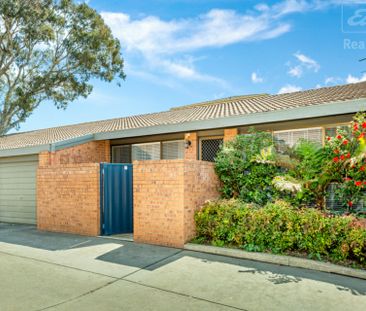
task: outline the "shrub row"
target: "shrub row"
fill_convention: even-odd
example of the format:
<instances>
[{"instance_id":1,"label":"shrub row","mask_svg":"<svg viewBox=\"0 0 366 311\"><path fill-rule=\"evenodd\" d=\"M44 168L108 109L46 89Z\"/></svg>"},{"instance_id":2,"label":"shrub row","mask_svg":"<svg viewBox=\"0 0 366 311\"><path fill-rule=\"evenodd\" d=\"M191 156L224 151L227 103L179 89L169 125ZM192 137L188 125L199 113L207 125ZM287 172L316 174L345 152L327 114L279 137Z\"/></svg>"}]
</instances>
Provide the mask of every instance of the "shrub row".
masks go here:
<instances>
[{"instance_id":1,"label":"shrub row","mask_svg":"<svg viewBox=\"0 0 366 311\"><path fill-rule=\"evenodd\" d=\"M262 208L233 199L206 203L195 215L197 234L196 242L203 243L208 243L218 246L224 246L239 247L249 251L266 251L277 253L299 252L308 254L309 257L318 259L325 258L332 261L338 262L351 260L363 266L366 266L366 229L356 224L353 216L336 216L330 217L315 209L309 208L299 209L292 207L283 200L268 204Z\"/></svg>"}]
</instances>

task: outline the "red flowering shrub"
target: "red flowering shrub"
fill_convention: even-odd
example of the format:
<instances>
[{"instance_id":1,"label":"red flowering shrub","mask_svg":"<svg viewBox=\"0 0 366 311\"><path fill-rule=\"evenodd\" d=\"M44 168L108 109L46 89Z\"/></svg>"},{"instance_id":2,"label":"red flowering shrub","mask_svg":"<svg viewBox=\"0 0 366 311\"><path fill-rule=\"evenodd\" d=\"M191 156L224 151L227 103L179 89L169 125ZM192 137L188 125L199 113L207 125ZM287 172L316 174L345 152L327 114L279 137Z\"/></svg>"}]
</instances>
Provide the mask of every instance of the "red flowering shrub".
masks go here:
<instances>
[{"instance_id":1,"label":"red flowering shrub","mask_svg":"<svg viewBox=\"0 0 366 311\"><path fill-rule=\"evenodd\" d=\"M350 209L357 205L357 204L366 190L366 172L365 168L366 164L366 113L359 113L354 117L350 131L338 130L336 137L327 137L325 148L329 154L331 160L327 168L327 173L331 175L333 180L339 183L339 187L336 194L343 204Z\"/></svg>"}]
</instances>

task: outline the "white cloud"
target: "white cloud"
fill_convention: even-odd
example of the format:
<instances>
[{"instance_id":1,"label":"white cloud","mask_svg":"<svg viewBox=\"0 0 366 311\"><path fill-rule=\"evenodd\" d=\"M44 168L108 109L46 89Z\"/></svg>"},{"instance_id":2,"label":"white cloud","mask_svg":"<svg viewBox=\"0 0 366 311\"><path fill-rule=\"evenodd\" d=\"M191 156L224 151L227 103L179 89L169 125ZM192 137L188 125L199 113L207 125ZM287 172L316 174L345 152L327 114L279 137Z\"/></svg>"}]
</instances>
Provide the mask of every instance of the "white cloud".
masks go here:
<instances>
[{"instance_id":1,"label":"white cloud","mask_svg":"<svg viewBox=\"0 0 366 311\"><path fill-rule=\"evenodd\" d=\"M332 86L341 84L346 83L348 84L353 83L357 83L366 81L366 73L365 73L359 77L354 76L351 74L347 74L349 75L345 78L330 76L326 78L325 78L323 86L322 84L318 84L317 87Z\"/></svg>"},{"instance_id":2,"label":"white cloud","mask_svg":"<svg viewBox=\"0 0 366 311\"><path fill-rule=\"evenodd\" d=\"M327 77L324 82L326 86L327 85L330 84L334 84L336 80L336 78L334 77Z\"/></svg>"},{"instance_id":3,"label":"white cloud","mask_svg":"<svg viewBox=\"0 0 366 311\"><path fill-rule=\"evenodd\" d=\"M334 4L332 0L328 5L319 5L320 0L283 0L271 5L264 3L255 5L252 9L243 12L226 9L213 9L205 13L188 18L168 19L163 19L157 16L132 17L124 12L101 12L102 16L114 34L121 42L124 52L135 65L139 71L149 71L155 75L161 71L170 74L173 79L193 79L223 85L228 85L222 79L200 72L197 68L197 61L190 61L186 59L187 54L195 53L207 48L219 48L238 43L273 39L291 31L291 24L285 17L291 14L302 13L313 10L319 10ZM298 59L304 68L319 69L316 62L302 54L298 54ZM295 68L290 74L301 75Z\"/></svg>"},{"instance_id":4,"label":"white cloud","mask_svg":"<svg viewBox=\"0 0 366 311\"><path fill-rule=\"evenodd\" d=\"M303 72L302 68L299 64L298 66L291 67L288 72L289 75L295 77L300 78L302 76Z\"/></svg>"},{"instance_id":5,"label":"white cloud","mask_svg":"<svg viewBox=\"0 0 366 311\"><path fill-rule=\"evenodd\" d=\"M251 81L254 83L261 83L265 80L263 78L259 76L256 72L252 72L251 77Z\"/></svg>"},{"instance_id":6,"label":"white cloud","mask_svg":"<svg viewBox=\"0 0 366 311\"><path fill-rule=\"evenodd\" d=\"M300 91L302 90L302 87L297 86L288 84L284 86L278 91L278 94L290 93Z\"/></svg>"},{"instance_id":7,"label":"white cloud","mask_svg":"<svg viewBox=\"0 0 366 311\"><path fill-rule=\"evenodd\" d=\"M346 80L347 83L355 83L362 82L366 81L366 73L365 73L360 77L359 78L354 76L353 77L350 73L347 77Z\"/></svg>"},{"instance_id":8,"label":"white cloud","mask_svg":"<svg viewBox=\"0 0 366 311\"><path fill-rule=\"evenodd\" d=\"M293 55L296 59L297 64L292 66L289 62L290 69L289 67L288 73L290 76L299 78L303 75L304 71L318 72L320 68L320 65L315 60L304 54L299 52L298 52Z\"/></svg>"},{"instance_id":9,"label":"white cloud","mask_svg":"<svg viewBox=\"0 0 366 311\"><path fill-rule=\"evenodd\" d=\"M278 16L295 13L300 13L315 9L316 9L314 6L313 1L298 0L286 0L274 5L274 9L278 12Z\"/></svg>"},{"instance_id":10,"label":"white cloud","mask_svg":"<svg viewBox=\"0 0 366 311\"><path fill-rule=\"evenodd\" d=\"M280 17L293 12L285 6L276 5L272 6L264 5L259 5L254 10L242 13L235 10L213 9L205 13L191 18L164 20L156 16L146 16L138 18L134 18L123 12L101 12L102 16L116 37L120 40L125 52L131 58L131 54L134 58L138 57L142 58L143 68L151 71L162 70L178 79L194 79L222 85L228 85L223 80L200 72L196 67L196 61L187 61L186 54L195 52L207 48L218 48L237 43L273 39L291 30L289 22L283 22Z\"/></svg>"},{"instance_id":11,"label":"white cloud","mask_svg":"<svg viewBox=\"0 0 366 311\"><path fill-rule=\"evenodd\" d=\"M241 14L233 10L214 9L193 18L181 19L176 19L165 21L155 16L149 16L139 19L133 19L125 13L103 12L101 14L114 33L121 41L128 51L135 50L143 53L166 54L172 54L190 51L208 47L220 47L240 42L274 38L290 30L290 25L282 22L272 16L271 12L266 11L255 15L251 14Z\"/></svg>"},{"instance_id":12,"label":"white cloud","mask_svg":"<svg viewBox=\"0 0 366 311\"><path fill-rule=\"evenodd\" d=\"M309 69L314 70L312 71L316 72L320 69L320 65L314 60L304 54L298 52L294 54L294 55L302 65Z\"/></svg>"},{"instance_id":13,"label":"white cloud","mask_svg":"<svg viewBox=\"0 0 366 311\"><path fill-rule=\"evenodd\" d=\"M324 82L326 86L327 85L334 85L343 83L343 79L342 78L330 76L331 77L327 77Z\"/></svg>"}]
</instances>

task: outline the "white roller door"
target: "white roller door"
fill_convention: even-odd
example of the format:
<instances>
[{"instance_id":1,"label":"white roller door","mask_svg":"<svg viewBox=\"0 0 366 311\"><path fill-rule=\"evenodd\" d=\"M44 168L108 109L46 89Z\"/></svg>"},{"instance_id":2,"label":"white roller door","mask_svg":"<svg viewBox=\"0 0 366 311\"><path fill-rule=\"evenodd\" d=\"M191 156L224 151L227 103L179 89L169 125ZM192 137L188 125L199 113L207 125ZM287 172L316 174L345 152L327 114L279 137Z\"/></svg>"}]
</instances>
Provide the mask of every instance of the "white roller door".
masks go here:
<instances>
[{"instance_id":1,"label":"white roller door","mask_svg":"<svg viewBox=\"0 0 366 311\"><path fill-rule=\"evenodd\" d=\"M38 164L38 155L33 155L31 156L23 156L4 158L0 158L0 222L32 224L36 224L36 175Z\"/></svg>"}]
</instances>

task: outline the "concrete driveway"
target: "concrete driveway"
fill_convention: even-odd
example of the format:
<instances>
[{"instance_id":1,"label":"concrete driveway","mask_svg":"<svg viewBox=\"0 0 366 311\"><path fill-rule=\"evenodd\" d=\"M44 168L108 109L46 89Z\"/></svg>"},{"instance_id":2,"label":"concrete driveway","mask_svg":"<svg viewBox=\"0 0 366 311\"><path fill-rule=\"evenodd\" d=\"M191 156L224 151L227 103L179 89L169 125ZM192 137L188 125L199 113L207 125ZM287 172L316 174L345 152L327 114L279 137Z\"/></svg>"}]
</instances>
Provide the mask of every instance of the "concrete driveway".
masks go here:
<instances>
[{"instance_id":1,"label":"concrete driveway","mask_svg":"<svg viewBox=\"0 0 366 311\"><path fill-rule=\"evenodd\" d=\"M366 300L366 281L307 270L260 263L168 248L138 244L105 238L93 238L62 234L39 232L32 226L27 226L0 224L0 311L27 310L99 310L258 310L365 310Z\"/></svg>"}]
</instances>

